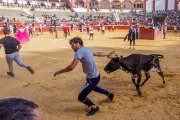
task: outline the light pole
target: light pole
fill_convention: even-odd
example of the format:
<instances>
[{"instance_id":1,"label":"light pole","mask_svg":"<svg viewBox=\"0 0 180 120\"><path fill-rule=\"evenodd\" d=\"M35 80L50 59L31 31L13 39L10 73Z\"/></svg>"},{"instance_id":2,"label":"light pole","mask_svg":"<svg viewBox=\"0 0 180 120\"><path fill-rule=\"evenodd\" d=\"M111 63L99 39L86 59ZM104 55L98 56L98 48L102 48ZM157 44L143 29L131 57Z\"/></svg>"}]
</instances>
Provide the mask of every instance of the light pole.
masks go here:
<instances>
[{"instance_id":1,"label":"light pole","mask_svg":"<svg viewBox=\"0 0 180 120\"><path fill-rule=\"evenodd\" d=\"M22 6L23 9L23 0L21 0L22 2L21 4Z\"/></svg>"},{"instance_id":2,"label":"light pole","mask_svg":"<svg viewBox=\"0 0 180 120\"><path fill-rule=\"evenodd\" d=\"M49 0L47 0L47 7L49 10Z\"/></svg>"},{"instance_id":3,"label":"light pole","mask_svg":"<svg viewBox=\"0 0 180 120\"><path fill-rule=\"evenodd\" d=\"M8 1L8 0L7 1L7 6L9 6Z\"/></svg>"},{"instance_id":4,"label":"light pole","mask_svg":"<svg viewBox=\"0 0 180 120\"><path fill-rule=\"evenodd\" d=\"M54 18L54 22L55 30L55 37L58 38L57 29L57 20L58 19Z\"/></svg>"},{"instance_id":5,"label":"light pole","mask_svg":"<svg viewBox=\"0 0 180 120\"><path fill-rule=\"evenodd\" d=\"M37 4L37 1L35 0L35 8Z\"/></svg>"},{"instance_id":6,"label":"light pole","mask_svg":"<svg viewBox=\"0 0 180 120\"><path fill-rule=\"evenodd\" d=\"M61 0L57 0L59 1L59 6L58 6L60 10L60 4Z\"/></svg>"}]
</instances>

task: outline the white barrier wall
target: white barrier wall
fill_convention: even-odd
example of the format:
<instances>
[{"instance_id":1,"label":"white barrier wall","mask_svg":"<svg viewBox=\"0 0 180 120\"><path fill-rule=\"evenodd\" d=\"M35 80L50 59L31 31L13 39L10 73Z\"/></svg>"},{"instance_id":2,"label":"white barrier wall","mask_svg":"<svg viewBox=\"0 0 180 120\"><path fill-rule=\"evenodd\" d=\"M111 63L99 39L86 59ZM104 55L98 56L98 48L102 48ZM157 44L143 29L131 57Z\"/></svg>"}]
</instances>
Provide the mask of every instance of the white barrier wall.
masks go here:
<instances>
[{"instance_id":1,"label":"white barrier wall","mask_svg":"<svg viewBox=\"0 0 180 120\"><path fill-rule=\"evenodd\" d=\"M165 10L165 1L167 0L156 0L155 7L156 10ZM170 1L171 1L172 0L170 0Z\"/></svg>"},{"instance_id":2,"label":"white barrier wall","mask_svg":"<svg viewBox=\"0 0 180 120\"><path fill-rule=\"evenodd\" d=\"M174 8L175 0L168 0L168 10L174 10Z\"/></svg>"}]
</instances>

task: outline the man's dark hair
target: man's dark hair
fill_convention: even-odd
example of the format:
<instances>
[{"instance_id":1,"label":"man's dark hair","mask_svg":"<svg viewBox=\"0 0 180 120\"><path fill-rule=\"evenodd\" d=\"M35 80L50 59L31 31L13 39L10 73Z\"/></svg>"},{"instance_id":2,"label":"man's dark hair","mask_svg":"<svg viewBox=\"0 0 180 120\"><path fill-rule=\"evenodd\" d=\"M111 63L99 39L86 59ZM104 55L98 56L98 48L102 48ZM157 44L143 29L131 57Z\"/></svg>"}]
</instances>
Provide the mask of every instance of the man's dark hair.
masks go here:
<instances>
[{"instance_id":1,"label":"man's dark hair","mask_svg":"<svg viewBox=\"0 0 180 120\"><path fill-rule=\"evenodd\" d=\"M33 114L33 110L39 107L38 106L36 103L35 103L31 101L26 100L21 98L6 98L8 99L4 99L0 100L0 120L33 120L33 118L35 115Z\"/></svg>"},{"instance_id":2,"label":"man's dark hair","mask_svg":"<svg viewBox=\"0 0 180 120\"><path fill-rule=\"evenodd\" d=\"M81 37L76 37L72 38L69 42L69 44L75 43L79 43L82 47L83 46L83 42Z\"/></svg>"}]
</instances>

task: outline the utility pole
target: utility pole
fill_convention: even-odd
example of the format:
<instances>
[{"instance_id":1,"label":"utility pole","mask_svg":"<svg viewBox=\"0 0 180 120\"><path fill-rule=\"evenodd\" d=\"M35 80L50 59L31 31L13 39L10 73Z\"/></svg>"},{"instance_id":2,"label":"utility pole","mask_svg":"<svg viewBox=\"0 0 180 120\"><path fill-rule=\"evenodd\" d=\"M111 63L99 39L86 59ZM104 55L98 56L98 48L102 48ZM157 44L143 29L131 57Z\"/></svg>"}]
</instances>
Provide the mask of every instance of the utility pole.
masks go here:
<instances>
[{"instance_id":1,"label":"utility pole","mask_svg":"<svg viewBox=\"0 0 180 120\"><path fill-rule=\"evenodd\" d=\"M54 19L55 32L55 37L58 38L57 29L57 19Z\"/></svg>"}]
</instances>

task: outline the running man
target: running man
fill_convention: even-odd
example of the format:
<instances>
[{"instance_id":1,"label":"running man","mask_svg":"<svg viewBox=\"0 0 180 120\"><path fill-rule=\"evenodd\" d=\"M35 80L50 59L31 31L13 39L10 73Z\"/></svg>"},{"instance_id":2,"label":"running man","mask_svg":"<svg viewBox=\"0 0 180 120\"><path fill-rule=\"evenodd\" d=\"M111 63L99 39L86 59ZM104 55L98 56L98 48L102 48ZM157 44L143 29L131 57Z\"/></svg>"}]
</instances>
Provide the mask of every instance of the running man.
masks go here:
<instances>
[{"instance_id":1,"label":"running man","mask_svg":"<svg viewBox=\"0 0 180 120\"><path fill-rule=\"evenodd\" d=\"M65 38L67 38L68 32L68 26L66 24L63 28L63 30Z\"/></svg>"},{"instance_id":2,"label":"running man","mask_svg":"<svg viewBox=\"0 0 180 120\"><path fill-rule=\"evenodd\" d=\"M30 71L31 74L34 74L34 70L29 66L23 63L23 62L20 57L19 52L22 46L21 45L19 41L15 38L10 36L10 31L8 31L7 34L7 36L1 39L0 40L0 50L3 45L4 48L6 57L6 61L8 65L9 71L6 73L10 76L13 77L15 76L13 70L13 61L14 61L20 66L25 68L29 71Z\"/></svg>"},{"instance_id":3,"label":"running man","mask_svg":"<svg viewBox=\"0 0 180 120\"><path fill-rule=\"evenodd\" d=\"M94 115L98 110L99 112L99 107L88 98L87 99L88 94L94 91L105 95L112 101L114 97L114 94L106 90L101 88L98 86L97 85L100 81L100 74L98 70L97 69L93 55L94 56L101 56L99 57L109 56L115 53L115 51L109 52L110 53L100 52L96 52L87 48L83 46L83 42L81 38L79 37L73 37L69 42L71 46L71 47L75 53L74 59L71 63L71 64L64 68L54 73L54 77L63 73L72 71L77 65L80 61L82 64L83 70L86 75L87 79L85 80L87 81L83 88L78 97L78 100L86 105L92 109L87 113L87 117L88 116Z\"/></svg>"}]
</instances>

